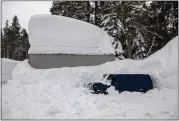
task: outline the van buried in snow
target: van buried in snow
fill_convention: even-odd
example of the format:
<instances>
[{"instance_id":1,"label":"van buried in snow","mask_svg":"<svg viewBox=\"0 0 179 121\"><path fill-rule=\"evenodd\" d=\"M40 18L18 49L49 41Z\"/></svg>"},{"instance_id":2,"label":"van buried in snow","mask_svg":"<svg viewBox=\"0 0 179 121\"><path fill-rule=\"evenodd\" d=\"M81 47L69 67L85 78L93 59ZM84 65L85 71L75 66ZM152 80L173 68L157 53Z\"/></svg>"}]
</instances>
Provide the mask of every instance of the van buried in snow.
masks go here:
<instances>
[{"instance_id":1,"label":"van buried in snow","mask_svg":"<svg viewBox=\"0 0 179 121\"><path fill-rule=\"evenodd\" d=\"M98 94L108 94L107 89L112 86L114 86L116 91L120 92L119 93L124 91L137 92L142 92L144 93L152 89L153 89L153 85L152 80L150 76L151 75L143 74L109 74L105 74L104 77L103 81L110 83L109 85L105 84L98 82L100 83L89 83L87 87L91 90L93 90L92 94L93 93Z\"/></svg>"}]
</instances>

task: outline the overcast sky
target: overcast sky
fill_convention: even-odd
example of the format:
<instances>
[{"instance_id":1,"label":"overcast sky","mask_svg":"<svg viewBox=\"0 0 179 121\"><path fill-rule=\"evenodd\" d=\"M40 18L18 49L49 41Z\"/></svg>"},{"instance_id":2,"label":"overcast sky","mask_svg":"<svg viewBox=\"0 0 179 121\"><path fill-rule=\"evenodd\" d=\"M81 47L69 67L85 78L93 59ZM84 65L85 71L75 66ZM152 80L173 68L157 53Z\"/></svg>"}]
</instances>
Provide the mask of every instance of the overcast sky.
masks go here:
<instances>
[{"instance_id":1,"label":"overcast sky","mask_svg":"<svg viewBox=\"0 0 179 121\"><path fill-rule=\"evenodd\" d=\"M28 23L30 16L34 15L35 14L50 14L50 12L49 11L52 4L52 1L2 1L2 27L4 27L5 23L6 20L8 19L11 24L12 19L16 14L19 19L19 22L21 26L22 27L26 29L28 29Z\"/></svg>"}]
</instances>

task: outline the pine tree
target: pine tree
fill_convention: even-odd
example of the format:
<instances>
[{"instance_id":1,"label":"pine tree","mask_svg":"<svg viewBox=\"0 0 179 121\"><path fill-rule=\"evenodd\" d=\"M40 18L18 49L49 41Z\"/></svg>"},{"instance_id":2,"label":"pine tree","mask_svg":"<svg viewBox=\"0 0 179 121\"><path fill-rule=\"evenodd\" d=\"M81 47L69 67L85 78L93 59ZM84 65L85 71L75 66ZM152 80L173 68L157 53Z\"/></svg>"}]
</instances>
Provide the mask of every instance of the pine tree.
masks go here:
<instances>
[{"instance_id":1,"label":"pine tree","mask_svg":"<svg viewBox=\"0 0 179 121\"><path fill-rule=\"evenodd\" d=\"M2 29L1 32L1 58L5 58L6 57L5 53L6 53L5 45L4 41L5 43L4 39L4 36L2 32Z\"/></svg>"},{"instance_id":2,"label":"pine tree","mask_svg":"<svg viewBox=\"0 0 179 121\"><path fill-rule=\"evenodd\" d=\"M30 45L28 39L28 35L25 29L21 29L18 18L16 17L18 16L14 16L13 21L12 19L11 27L10 25L9 27L8 20L6 21L5 26L2 31L1 33L2 35L2 41L1 46L2 44L2 48L3 54L2 52L1 57L6 58L17 60L23 60L27 58L28 48L29 50Z\"/></svg>"},{"instance_id":3,"label":"pine tree","mask_svg":"<svg viewBox=\"0 0 179 121\"><path fill-rule=\"evenodd\" d=\"M85 1L55 1L52 3L52 7L50 9L51 14L54 15L59 15L73 18L88 22L90 19L89 17L91 16L89 15L91 10L91 8L89 6L89 2Z\"/></svg>"},{"instance_id":4,"label":"pine tree","mask_svg":"<svg viewBox=\"0 0 179 121\"><path fill-rule=\"evenodd\" d=\"M142 38L144 38L140 31L135 23L137 20L136 13L137 15L139 11L142 11L142 6L141 8L142 2L125 1L119 2L121 1L114 1L112 2L109 2L105 3L109 6L110 6L109 10L107 9L103 18L103 21L101 25L109 34L110 35L114 37L117 42L121 42L122 45L125 52L126 53L121 53L124 51L119 52L118 53L116 49L116 56L121 55L128 58L135 58L133 59L140 58L138 59L145 57L146 55L146 50L144 45L146 45L144 39ZM113 46L116 43L116 42L113 42ZM137 51L141 51L140 53ZM135 52L134 50L135 48Z\"/></svg>"},{"instance_id":5,"label":"pine tree","mask_svg":"<svg viewBox=\"0 0 179 121\"><path fill-rule=\"evenodd\" d=\"M55 1L52 6L51 13L57 15L61 15L74 18L92 23L104 29L108 34L114 38L114 40L112 43L115 49L116 55L120 59L128 58L137 59L141 59L145 58L156 51L161 48L170 40L178 34L178 1L153 1L148 5L146 1L89 1L91 2L85 1L81 2L77 1Z\"/></svg>"},{"instance_id":6,"label":"pine tree","mask_svg":"<svg viewBox=\"0 0 179 121\"><path fill-rule=\"evenodd\" d=\"M152 1L150 5L149 6L145 6L146 12L143 18L147 19L146 20L145 22L143 19L143 24L148 27L144 28L149 31L145 33L147 33L146 36L147 36L146 39L148 42L149 46L148 50L147 55L148 56L153 53L160 49L169 41L174 37L178 35L178 13L175 11L178 11L178 3L177 1Z\"/></svg>"},{"instance_id":7,"label":"pine tree","mask_svg":"<svg viewBox=\"0 0 179 121\"><path fill-rule=\"evenodd\" d=\"M92 18L92 23L96 25L97 26L101 27L102 19L104 17L105 13L107 13L112 12L113 6L110 6L116 3L118 2L112 1L114 2L108 1L92 1L91 2L90 1L92 10L91 14Z\"/></svg>"},{"instance_id":8,"label":"pine tree","mask_svg":"<svg viewBox=\"0 0 179 121\"><path fill-rule=\"evenodd\" d=\"M10 45L8 44L10 40L9 34L10 32L9 25L9 21L7 20L6 19L5 26L2 31L2 40L1 45L3 52L3 57L6 58L11 58L9 57Z\"/></svg>"},{"instance_id":9,"label":"pine tree","mask_svg":"<svg viewBox=\"0 0 179 121\"><path fill-rule=\"evenodd\" d=\"M10 52L10 58L13 59L18 60L19 58L19 54L18 56L19 53L18 46L21 46L19 45L20 41L20 29L21 29L18 18L16 17L18 16L14 16L12 22L12 23L10 27L10 34L9 32L10 36L9 34L10 40L8 44L10 44L11 47Z\"/></svg>"},{"instance_id":10,"label":"pine tree","mask_svg":"<svg viewBox=\"0 0 179 121\"><path fill-rule=\"evenodd\" d=\"M21 42L19 44L22 46L19 46L20 54L21 52L20 56L20 60L24 60L28 58L28 51L30 47L30 44L28 39L28 35L25 29L22 29L21 34Z\"/></svg>"}]
</instances>

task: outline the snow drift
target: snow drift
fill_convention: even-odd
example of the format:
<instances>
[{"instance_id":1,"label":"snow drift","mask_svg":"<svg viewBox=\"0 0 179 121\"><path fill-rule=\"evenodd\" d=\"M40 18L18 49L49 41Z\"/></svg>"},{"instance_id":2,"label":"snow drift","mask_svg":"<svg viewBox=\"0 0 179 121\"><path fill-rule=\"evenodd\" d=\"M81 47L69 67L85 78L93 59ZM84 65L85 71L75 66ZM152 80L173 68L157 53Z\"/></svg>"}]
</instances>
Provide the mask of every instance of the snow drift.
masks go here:
<instances>
[{"instance_id":1,"label":"snow drift","mask_svg":"<svg viewBox=\"0 0 179 121\"><path fill-rule=\"evenodd\" d=\"M178 119L178 98L178 89L178 35L168 43L165 47L149 57L148 59L138 61L134 60L126 60L110 62L101 65L89 67L76 67L72 68L66 67L58 69L49 69L43 70L31 68L27 61L18 64L13 71L13 80L9 80L7 84L2 87L2 115L3 119L79 119ZM124 92L120 94L111 87L108 91L109 95L92 95L86 87L85 89L86 84L90 82L100 81L102 75L107 73L133 73L150 74L153 79L155 88L147 93L143 94L136 92Z\"/></svg>"},{"instance_id":2,"label":"snow drift","mask_svg":"<svg viewBox=\"0 0 179 121\"><path fill-rule=\"evenodd\" d=\"M90 24L86 22L71 18L61 16L53 15L45 15L41 14L43 15L35 15L30 18L29 23L29 39L31 46L29 50L29 54L37 54L41 53L46 54L54 54L52 53L59 54L59 53L66 54L114 54L114 50L111 44L112 38L104 31L100 28L92 24Z\"/></svg>"},{"instance_id":3,"label":"snow drift","mask_svg":"<svg viewBox=\"0 0 179 121\"><path fill-rule=\"evenodd\" d=\"M3 58L1 59L2 63L2 70L1 74L2 78L1 77L2 81L2 84L6 83L8 79L9 80L12 79L11 72L12 74L12 71L15 67L20 61L11 60L9 59Z\"/></svg>"}]
</instances>

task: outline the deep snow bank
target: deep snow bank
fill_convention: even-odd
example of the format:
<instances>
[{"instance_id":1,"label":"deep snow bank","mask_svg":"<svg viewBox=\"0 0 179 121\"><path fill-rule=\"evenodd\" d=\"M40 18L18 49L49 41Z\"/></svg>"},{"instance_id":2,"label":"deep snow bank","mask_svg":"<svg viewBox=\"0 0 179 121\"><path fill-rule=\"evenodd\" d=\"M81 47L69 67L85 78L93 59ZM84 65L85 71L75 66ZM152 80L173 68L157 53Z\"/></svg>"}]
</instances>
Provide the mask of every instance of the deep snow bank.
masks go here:
<instances>
[{"instance_id":1,"label":"deep snow bank","mask_svg":"<svg viewBox=\"0 0 179 121\"><path fill-rule=\"evenodd\" d=\"M114 50L111 44L111 42L113 38L108 35L105 31L98 27L92 24L90 24L86 22L71 18L62 16L52 15L45 15L41 14L43 15L35 15L30 18L29 23L29 39L31 46L29 50L29 54L40 54L38 53L49 54L55 53L57 54L61 53L74 54L114 54Z\"/></svg>"},{"instance_id":2,"label":"deep snow bank","mask_svg":"<svg viewBox=\"0 0 179 121\"><path fill-rule=\"evenodd\" d=\"M17 65L12 74L14 79L13 80L9 80L7 85L3 86L3 95L2 93L3 100L3 118L14 119L14 118L35 119L54 119L65 118L70 119L74 118L97 119L145 119L174 119L178 118L178 103L177 99L178 89L178 61L177 63L178 51L178 37L176 37L162 49L147 59L139 61L133 60L126 60L110 62L98 66L88 67L78 67L70 68L66 67L58 69L51 69L41 70L31 68L28 63L27 60ZM156 88L144 94L133 92L132 93L126 92L119 94L115 92L111 87L109 90L109 95L106 96L102 95L94 95L90 93L88 89L84 88L86 84L90 82L99 81L104 73L146 73L151 74ZM170 59L166 58L170 57Z\"/></svg>"},{"instance_id":3,"label":"deep snow bank","mask_svg":"<svg viewBox=\"0 0 179 121\"><path fill-rule=\"evenodd\" d=\"M172 81L176 79L172 79L175 77L178 78L178 36L177 36L170 41L160 50L150 56L143 61L144 63L140 67L142 71L143 69L152 72L150 73L154 72L154 76L156 77L158 81L157 82L159 85L159 87L165 86L163 87L169 87L178 88L178 80L174 81ZM168 77L172 78L169 80L164 80ZM154 70L155 68L155 72Z\"/></svg>"},{"instance_id":4,"label":"deep snow bank","mask_svg":"<svg viewBox=\"0 0 179 121\"><path fill-rule=\"evenodd\" d=\"M20 62L18 61L13 60L2 58L1 57L2 65L2 70L1 74L2 78L2 82L3 84L7 82L5 81L12 79L12 78L11 74L16 65Z\"/></svg>"},{"instance_id":5,"label":"deep snow bank","mask_svg":"<svg viewBox=\"0 0 179 121\"><path fill-rule=\"evenodd\" d=\"M156 60L161 62L166 69L170 71L174 69L179 69L175 67L177 66L178 68L178 45L179 47L178 42L178 36L174 38L165 45L162 49L148 57L146 60L149 61L154 62L152 61L156 61Z\"/></svg>"}]
</instances>

